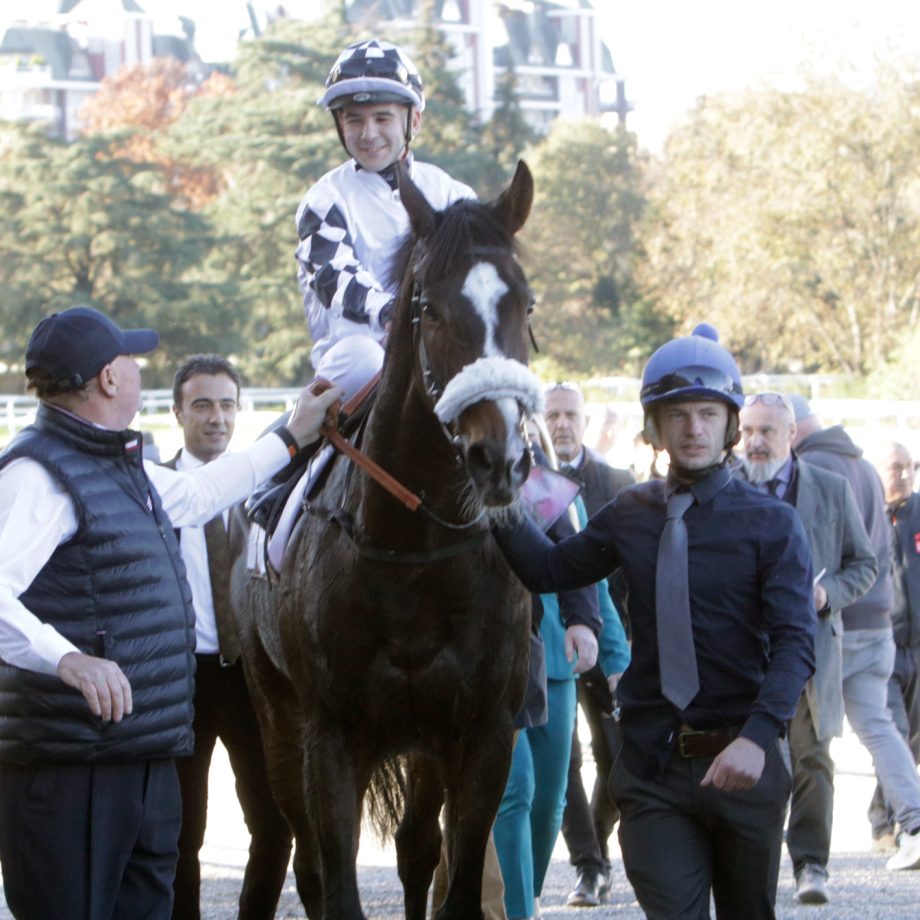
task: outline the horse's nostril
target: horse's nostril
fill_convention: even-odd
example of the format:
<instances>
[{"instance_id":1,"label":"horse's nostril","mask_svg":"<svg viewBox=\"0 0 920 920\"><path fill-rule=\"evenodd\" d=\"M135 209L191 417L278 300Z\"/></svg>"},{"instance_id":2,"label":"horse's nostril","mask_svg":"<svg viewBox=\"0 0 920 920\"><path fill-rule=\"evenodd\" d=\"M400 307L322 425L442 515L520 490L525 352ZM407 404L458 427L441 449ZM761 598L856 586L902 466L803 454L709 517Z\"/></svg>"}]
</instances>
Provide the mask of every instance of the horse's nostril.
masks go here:
<instances>
[{"instance_id":1,"label":"horse's nostril","mask_svg":"<svg viewBox=\"0 0 920 920\"><path fill-rule=\"evenodd\" d=\"M467 453L467 460L469 469L471 473L477 481L486 476L494 469L492 454L486 445L482 444L474 444L469 449Z\"/></svg>"},{"instance_id":2,"label":"horse's nostril","mask_svg":"<svg viewBox=\"0 0 920 920\"><path fill-rule=\"evenodd\" d=\"M527 477L530 471L531 464L530 457L530 452L525 450L514 464L512 470L512 474L513 480L517 483L523 482Z\"/></svg>"}]
</instances>

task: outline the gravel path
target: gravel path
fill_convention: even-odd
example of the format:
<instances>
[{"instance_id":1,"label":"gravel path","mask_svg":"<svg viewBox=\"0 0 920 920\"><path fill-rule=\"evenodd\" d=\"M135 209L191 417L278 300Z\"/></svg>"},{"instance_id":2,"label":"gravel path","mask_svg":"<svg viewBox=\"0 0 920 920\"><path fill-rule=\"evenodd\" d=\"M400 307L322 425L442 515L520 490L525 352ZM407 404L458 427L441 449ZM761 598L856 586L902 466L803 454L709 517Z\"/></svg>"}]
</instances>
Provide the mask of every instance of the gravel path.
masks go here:
<instances>
[{"instance_id":1,"label":"gravel path","mask_svg":"<svg viewBox=\"0 0 920 920\"><path fill-rule=\"evenodd\" d=\"M793 900L794 884L788 858L784 856L777 901L777 920L920 920L920 871L892 873L885 870L885 855L869 852L869 832L865 811L875 785L870 760L851 733L833 744L837 768L835 822L830 869L830 904L820 907L797 906ZM233 791L232 776L221 748L212 767L212 806L202 858L202 920L234 920L248 841ZM610 899L606 905L592 909L573 909L564 907L565 896L574 883L574 872L567 862L564 845L559 841L549 870L541 903L544 920L641 920L644 916L636 903L617 857ZM376 920L402 917L402 897L391 847L381 847L367 834L359 856L359 881L365 913ZM293 876L289 874L275 920L302 920L305 915L295 892ZM12 919L0 896L0 920Z\"/></svg>"}]
</instances>

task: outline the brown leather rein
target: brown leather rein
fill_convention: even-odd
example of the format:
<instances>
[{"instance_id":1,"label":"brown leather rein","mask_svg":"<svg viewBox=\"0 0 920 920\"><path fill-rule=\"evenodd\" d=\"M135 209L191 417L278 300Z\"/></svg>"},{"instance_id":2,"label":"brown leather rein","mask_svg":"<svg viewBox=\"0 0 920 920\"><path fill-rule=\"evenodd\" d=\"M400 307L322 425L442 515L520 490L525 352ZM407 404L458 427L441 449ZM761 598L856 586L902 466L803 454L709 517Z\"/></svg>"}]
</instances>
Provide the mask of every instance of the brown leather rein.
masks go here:
<instances>
[{"instance_id":1,"label":"brown leather rein","mask_svg":"<svg viewBox=\"0 0 920 920\"><path fill-rule=\"evenodd\" d=\"M354 446L342 435L334 424L327 422L321 428L321 433L338 451L346 456L411 511L415 511L422 505L422 499L404 486L369 457ZM340 415L347 419L357 410L378 385L382 373L378 371L374 376L341 407Z\"/></svg>"}]
</instances>

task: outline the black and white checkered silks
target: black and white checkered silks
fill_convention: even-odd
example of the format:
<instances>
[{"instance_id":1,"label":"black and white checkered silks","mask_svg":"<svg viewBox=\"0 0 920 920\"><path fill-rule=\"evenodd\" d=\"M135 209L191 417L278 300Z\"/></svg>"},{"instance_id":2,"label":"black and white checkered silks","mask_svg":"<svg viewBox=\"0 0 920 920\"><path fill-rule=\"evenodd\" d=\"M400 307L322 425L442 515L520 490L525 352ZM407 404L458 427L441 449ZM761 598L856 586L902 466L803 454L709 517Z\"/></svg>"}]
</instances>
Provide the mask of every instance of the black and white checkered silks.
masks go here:
<instances>
[{"instance_id":1,"label":"black and white checkered silks","mask_svg":"<svg viewBox=\"0 0 920 920\"><path fill-rule=\"evenodd\" d=\"M385 293L375 278L363 268L355 253L353 241L350 236L344 216L336 204L332 203L323 214L308 207L304 208L298 223L298 232L301 243L297 250L297 257L308 285L325 308L330 308L337 293L341 291L340 301L343 317L358 324L369 324L371 317L368 307L369 299L382 309L392 302L392 295Z\"/></svg>"}]
</instances>

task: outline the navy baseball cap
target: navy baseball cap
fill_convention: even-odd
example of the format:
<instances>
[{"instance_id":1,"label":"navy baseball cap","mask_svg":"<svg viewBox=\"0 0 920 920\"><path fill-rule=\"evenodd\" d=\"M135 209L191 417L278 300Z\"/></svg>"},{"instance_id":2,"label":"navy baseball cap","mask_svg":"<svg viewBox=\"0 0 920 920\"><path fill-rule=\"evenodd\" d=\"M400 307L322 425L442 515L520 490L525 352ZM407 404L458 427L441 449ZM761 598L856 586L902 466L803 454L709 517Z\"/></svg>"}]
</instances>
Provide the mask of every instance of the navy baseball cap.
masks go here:
<instances>
[{"instance_id":1,"label":"navy baseball cap","mask_svg":"<svg viewBox=\"0 0 920 920\"><path fill-rule=\"evenodd\" d=\"M138 355L153 351L159 345L159 336L155 331L148 329L124 330L96 309L88 307L76 307L44 318L37 324L26 349L25 364L26 371L36 368L46 371L56 382L67 382L76 387L83 386L97 375L103 367L120 355Z\"/></svg>"}]
</instances>

